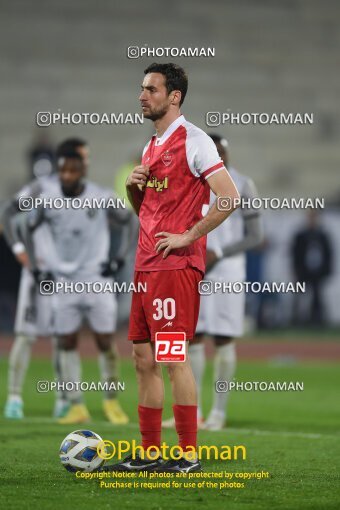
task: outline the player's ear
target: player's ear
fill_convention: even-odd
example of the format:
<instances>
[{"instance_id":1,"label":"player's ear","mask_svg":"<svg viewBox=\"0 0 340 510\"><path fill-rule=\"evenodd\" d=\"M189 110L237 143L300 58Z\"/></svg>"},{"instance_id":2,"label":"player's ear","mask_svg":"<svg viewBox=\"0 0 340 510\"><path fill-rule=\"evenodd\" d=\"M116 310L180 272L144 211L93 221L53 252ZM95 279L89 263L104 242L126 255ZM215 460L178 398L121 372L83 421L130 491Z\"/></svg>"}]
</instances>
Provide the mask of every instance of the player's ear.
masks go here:
<instances>
[{"instance_id":1,"label":"player's ear","mask_svg":"<svg viewBox=\"0 0 340 510\"><path fill-rule=\"evenodd\" d=\"M181 100L181 91L177 90L175 90L171 92L170 96L171 104L174 105L179 105Z\"/></svg>"}]
</instances>

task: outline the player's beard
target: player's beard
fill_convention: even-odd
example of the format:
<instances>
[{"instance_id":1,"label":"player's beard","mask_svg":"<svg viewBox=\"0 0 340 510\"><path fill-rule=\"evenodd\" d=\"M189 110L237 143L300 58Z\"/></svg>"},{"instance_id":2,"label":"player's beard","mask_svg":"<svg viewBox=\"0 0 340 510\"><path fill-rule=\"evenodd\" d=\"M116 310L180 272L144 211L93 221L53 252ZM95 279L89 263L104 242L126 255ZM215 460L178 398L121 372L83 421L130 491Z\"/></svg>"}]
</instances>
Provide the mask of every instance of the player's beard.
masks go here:
<instances>
[{"instance_id":1,"label":"player's beard","mask_svg":"<svg viewBox=\"0 0 340 510\"><path fill-rule=\"evenodd\" d=\"M66 185L62 183L61 182L61 186L64 196L69 197L75 197L82 193L82 192L84 188L84 182L82 178L81 180L80 180L73 184Z\"/></svg>"},{"instance_id":2,"label":"player's beard","mask_svg":"<svg viewBox=\"0 0 340 510\"><path fill-rule=\"evenodd\" d=\"M162 105L156 108L151 109L151 108L146 112L142 110L143 116L148 119L154 122L155 121L161 119L167 113L169 109L169 105L165 104Z\"/></svg>"}]
</instances>

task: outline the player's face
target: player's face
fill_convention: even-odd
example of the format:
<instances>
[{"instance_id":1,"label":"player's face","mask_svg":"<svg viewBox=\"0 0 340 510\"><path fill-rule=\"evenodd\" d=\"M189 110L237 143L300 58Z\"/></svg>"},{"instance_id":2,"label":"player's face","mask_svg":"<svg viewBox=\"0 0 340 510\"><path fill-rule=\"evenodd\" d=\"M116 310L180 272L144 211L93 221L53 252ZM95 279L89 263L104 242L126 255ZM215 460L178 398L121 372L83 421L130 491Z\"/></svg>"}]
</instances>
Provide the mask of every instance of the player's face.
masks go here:
<instances>
[{"instance_id":1,"label":"player's face","mask_svg":"<svg viewBox=\"0 0 340 510\"><path fill-rule=\"evenodd\" d=\"M76 152L80 155L83 160L85 168L85 170L87 170L89 165L89 150L88 146L79 146L76 148Z\"/></svg>"},{"instance_id":2,"label":"player's face","mask_svg":"<svg viewBox=\"0 0 340 510\"><path fill-rule=\"evenodd\" d=\"M215 143L218 153L222 160L226 168L227 166L228 168L228 153L226 149L223 145L219 143Z\"/></svg>"},{"instance_id":3,"label":"player's face","mask_svg":"<svg viewBox=\"0 0 340 510\"><path fill-rule=\"evenodd\" d=\"M59 177L61 184L62 189L65 195L69 196L76 195L80 191L83 177L85 172L84 164L80 160L75 159L67 158L64 163L59 169Z\"/></svg>"},{"instance_id":4,"label":"player's face","mask_svg":"<svg viewBox=\"0 0 340 510\"><path fill-rule=\"evenodd\" d=\"M144 117L154 121L163 117L168 111L170 107L172 96L172 92L169 96L165 85L165 77L160 73L149 73L144 78L142 86L142 91L139 99L141 103L142 111Z\"/></svg>"}]
</instances>

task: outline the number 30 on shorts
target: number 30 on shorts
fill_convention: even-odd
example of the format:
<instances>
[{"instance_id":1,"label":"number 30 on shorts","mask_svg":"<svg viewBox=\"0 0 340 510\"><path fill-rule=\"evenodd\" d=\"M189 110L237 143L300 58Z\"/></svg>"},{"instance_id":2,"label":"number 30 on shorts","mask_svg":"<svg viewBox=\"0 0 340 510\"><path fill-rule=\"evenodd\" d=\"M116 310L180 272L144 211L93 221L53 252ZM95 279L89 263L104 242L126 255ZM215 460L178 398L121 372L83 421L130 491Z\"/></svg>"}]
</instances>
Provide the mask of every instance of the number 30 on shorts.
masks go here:
<instances>
[{"instance_id":1,"label":"number 30 on shorts","mask_svg":"<svg viewBox=\"0 0 340 510\"><path fill-rule=\"evenodd\" d=\"M167 298L163 300L159 299L161 298L155 298L152 305L156 307L156 313L153 313L153 319L155 320L159 320L163 318L167 319L168 320L174 319L176 315L176 308L175 299L171 298Z\"/></svg>"}]
</instances>

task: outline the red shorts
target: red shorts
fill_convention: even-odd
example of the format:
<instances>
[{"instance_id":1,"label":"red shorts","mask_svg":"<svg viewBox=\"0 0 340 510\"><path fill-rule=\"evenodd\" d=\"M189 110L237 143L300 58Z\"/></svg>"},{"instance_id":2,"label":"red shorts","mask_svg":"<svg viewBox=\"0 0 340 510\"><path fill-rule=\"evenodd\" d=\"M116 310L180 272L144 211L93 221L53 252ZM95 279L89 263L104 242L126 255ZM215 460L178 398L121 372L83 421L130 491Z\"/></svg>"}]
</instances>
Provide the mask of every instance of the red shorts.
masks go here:
<instances>
[{"instance_id":1,"label":"red shorts","mask_svg":"<svg viewBox=\"0 0 340 510\"><path fill-rule=\"evenodd\" d=\"M140 271L135 272L134 281L135 289L140 288L142 283L146 291L133 292L129 325L128 340L135 341L149 340L154 341L156 332L185 332L187 340L193 340L195 332L199 313L200 296L197 285L202 278L201 272L193 268L146 272Z\"/></svg>"}]
</instances>

